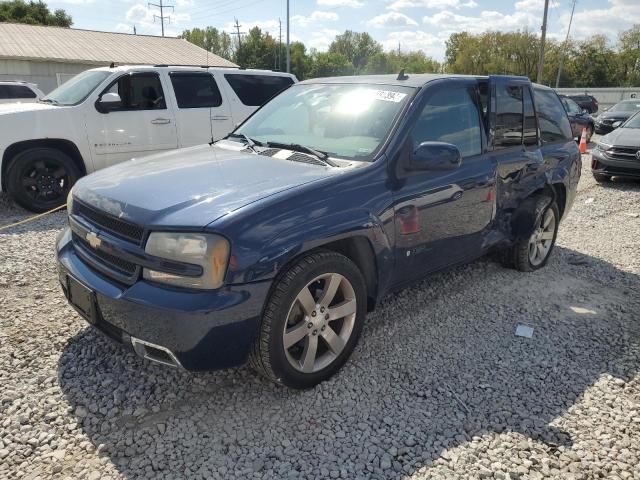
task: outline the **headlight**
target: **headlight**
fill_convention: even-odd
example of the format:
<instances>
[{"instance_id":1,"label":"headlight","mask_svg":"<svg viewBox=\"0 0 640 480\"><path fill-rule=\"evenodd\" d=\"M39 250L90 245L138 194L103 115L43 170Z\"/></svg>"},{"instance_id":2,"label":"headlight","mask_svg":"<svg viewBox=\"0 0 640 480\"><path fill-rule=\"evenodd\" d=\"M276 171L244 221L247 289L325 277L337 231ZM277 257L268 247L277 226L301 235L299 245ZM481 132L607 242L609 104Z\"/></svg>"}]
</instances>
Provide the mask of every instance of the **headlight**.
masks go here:
<instances>
[{"instance_id":1,"label":"headlight","mask_svg":"<svg viewBox=\"0 0 640 480\"><path fill-rule=\"evenodd\" d=\"M612 123L612 127L616 128L622 124L624 122L620 121L616 121Z\"/></svg>"},{"instance_id":2,"label":"headlight","mask_svg":"<svg viewBox=\"0 0 640 480\"><path fill-rule=\"evenodd\" d=\"M220 236L212 234L181 232L151 232L144 249L147 254L171 260L202 266L202 275L196 277L184 276L143 268L143 278L153 281L176 286L200 289L215 289L220 287L223 282L229 255L229 244L227 240Z\"/></svg>"},{"instance_id":3,"label":"headlight","mask_svg":"<svg viewBox=\"0 0 640 480\"><path fill-rule=\"evenodd\" d=\"M613 146L605 143L600 143L596 144L596 148L601 151L605 151L611 148Z\"/></svg>"}]
</instances>

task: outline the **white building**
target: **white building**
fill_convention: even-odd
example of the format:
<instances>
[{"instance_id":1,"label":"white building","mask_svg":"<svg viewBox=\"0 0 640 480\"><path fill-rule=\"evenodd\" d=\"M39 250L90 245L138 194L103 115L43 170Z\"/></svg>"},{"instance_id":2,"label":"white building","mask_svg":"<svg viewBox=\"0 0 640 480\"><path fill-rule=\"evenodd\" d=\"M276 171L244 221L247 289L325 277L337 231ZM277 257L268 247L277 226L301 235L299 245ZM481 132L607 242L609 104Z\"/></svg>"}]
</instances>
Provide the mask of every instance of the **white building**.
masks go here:
<instances>
[{"instance_id":1,"label":"white building","mask_svg":"<svg viewBox=\"0 0 640 480\"><path fill-rule=\"evenodd\" d=\"M160 64L183 65L202 65L228 67L235 67L235 64L184 40L176 38L93 31L66 28L7 23L0 23L0 80L22 80L37 84L46 94L71 77L87 69L114 63L119 64L156 65Z\"/></svg>"}]
</instances>

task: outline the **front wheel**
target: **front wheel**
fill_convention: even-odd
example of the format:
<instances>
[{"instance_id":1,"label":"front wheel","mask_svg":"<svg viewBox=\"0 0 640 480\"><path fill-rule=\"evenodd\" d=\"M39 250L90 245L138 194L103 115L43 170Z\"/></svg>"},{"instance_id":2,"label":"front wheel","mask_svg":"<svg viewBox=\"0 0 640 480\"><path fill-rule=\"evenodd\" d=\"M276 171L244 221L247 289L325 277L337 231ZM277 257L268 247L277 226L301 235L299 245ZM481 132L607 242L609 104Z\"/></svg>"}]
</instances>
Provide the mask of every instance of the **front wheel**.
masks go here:
<instances>
[{"instance_id":1,"label":"front wheel","mask_svg":"<svg viewBox=\"0 0 640 480\"><path fill-rule=\"evenodd\" d=\"M554 246L558 230L560 217L558 208L554 200L550 204L548 198L542 197L536 201L534 209L535 226L534 230L529 237L518 240L512 247L505 251L503 257L505 265L521 271L530 272L541 268L546 265Z\"/></svg>"},{"instance_id":2,"label":"front wheel","mask_svg":"<svg viewBox=\"0 0 640 480\"><path fill-rule=\"evenodd\" d=\"M252 348L250 363L256 370L270 380L295 388L310 388L332 376L346 361L355 347L362 329L366 313L366 288L362 275L357 267L351 260L335 252L322 251L305 256L278 278L267 303L263 316L259 335Z\"/></svg>"},{"instance_id":3,"label":"front wheel","mask_svg":"<svg viewBox=\"0 0 640 480\"><path fill-rule=\"evenodd\" d=\"M17 203L26 209L36 212L44 212L64 204L68 193L81 174L71 157L58 150L50 148L33 148L21 152L12 159L7 171L7 190Z\"/></svg>"}]
</instances>

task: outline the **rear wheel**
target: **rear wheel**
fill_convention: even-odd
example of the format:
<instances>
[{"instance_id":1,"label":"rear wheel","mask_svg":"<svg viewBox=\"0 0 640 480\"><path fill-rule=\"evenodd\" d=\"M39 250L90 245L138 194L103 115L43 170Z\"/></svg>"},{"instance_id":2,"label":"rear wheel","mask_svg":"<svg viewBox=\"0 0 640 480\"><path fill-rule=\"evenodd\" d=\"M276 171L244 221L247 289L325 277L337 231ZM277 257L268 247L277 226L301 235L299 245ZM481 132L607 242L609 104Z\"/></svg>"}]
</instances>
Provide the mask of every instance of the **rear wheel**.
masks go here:
<instances>
[{"instance_id":1,"label":"rear wheel","mask_svg":"<svg viewBox=\"0 0 640 480\"><path fill-rule=\"evenodd\" d=\"M71 157L56 149L42 147L25 150L14 157L7 170L7 190L17 203L29 210L36 212L43 212L64 204L68 193L81 174Z\"/></svg>"},{"instance_id":2,"label":"rear wheel","mask_svg":"<svg viewBox=\"0 0 640 480\"><path fill-rule=\"evenodd\" d=\"M349 357L358 340L366 313L366 287L362 276L356 265L347 258L334 252L318 252L304 257L279 277L265 308L259 336L254 343L250 360L251 365L270 380L295 388L309 388L327 379L339 370Z\"/></svg>"},{"instance_id":3,"label":"rear wheel","mask_svg":"<svg viewBox=\"0 0 640 480\"><path fill-rule=\"evenodd\" d=\"M528 272L536 270L546 265L555 244L560 218L558 208L554 200L550 204L548 198L542 197L536 201L534 214L535 222L534 230L529 237L518 240L513 246L504 252L503 260L505 265L516 269L522 271Z\"/></svg>"}]
</instances>

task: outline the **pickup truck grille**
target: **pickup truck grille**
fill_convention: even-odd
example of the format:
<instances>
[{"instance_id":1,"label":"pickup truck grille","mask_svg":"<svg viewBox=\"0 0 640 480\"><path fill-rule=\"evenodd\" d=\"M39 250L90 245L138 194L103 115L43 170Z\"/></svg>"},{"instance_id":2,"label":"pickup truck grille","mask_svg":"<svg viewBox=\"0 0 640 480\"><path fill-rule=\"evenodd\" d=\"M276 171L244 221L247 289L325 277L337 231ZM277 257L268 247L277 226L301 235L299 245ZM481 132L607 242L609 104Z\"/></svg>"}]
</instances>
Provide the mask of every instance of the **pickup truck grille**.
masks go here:
<instances>
[{"instance_id":1,"label":"pickup truck grille","mask_svg":"<svg viewBox=\"0 0 640 480\"><path fill-rule=\"evenodd\" d=\"M120 219L116 217L83 204L75 201L73 207L73 213L81 217L87 222L118 237L141 246L143 239L144 231L142 227Z\"/></svg>"},{"instance_id":2,"label":"pickup truck grille","mask_svg":"<svg viewBox=\"0 0 640 480\"><path fill-rule=\"evenodd\" d=\"M93 249L87 242L74 232L72 235L72 239L76 247L80 247L83 257L90 259L90 263L98 262L103 266L115 271L121 275L131 279L137 274L138 266L132 263L119 258L101 250Z\"/></svg>"}]
</instances>

